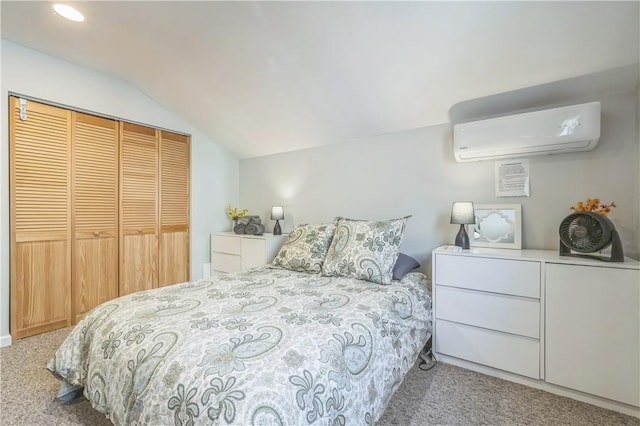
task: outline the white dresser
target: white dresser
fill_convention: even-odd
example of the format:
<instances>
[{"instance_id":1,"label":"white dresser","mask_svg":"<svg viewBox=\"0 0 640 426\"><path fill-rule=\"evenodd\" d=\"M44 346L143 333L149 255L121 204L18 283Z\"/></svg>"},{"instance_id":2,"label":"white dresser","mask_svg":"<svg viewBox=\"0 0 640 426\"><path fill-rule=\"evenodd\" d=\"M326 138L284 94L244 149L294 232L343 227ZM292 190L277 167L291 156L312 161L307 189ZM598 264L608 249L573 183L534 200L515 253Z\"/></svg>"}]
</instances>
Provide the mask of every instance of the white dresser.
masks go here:
<instances>
[{"instance_id":1,"label":"white dresser","mask_svg":"<svg viewBox=\"0 0 640 426\"><path fill-rule=\"evenodd\" d=\"M212 272L236 272L250 268L264 266L270 263L277 254L281 246L289 234L277 235L270 234L256 235L236 234L232 232L222 232L211 234L211 268Z\"/></svg>"},{"instance_id":2,"label":"white dresser","mask_svg":"<svg viewBox=\"0 0 640 426\"><path fill-rule=\"evenodd\" d=\"M640 262L630 259L618 264L588 258L559 256L556 251L540 250L471 249L459 252L445 245L433 251L432 266L434 288L434 351L436 359L533 386L640 417Z\"/></svg>"}]
</instances>

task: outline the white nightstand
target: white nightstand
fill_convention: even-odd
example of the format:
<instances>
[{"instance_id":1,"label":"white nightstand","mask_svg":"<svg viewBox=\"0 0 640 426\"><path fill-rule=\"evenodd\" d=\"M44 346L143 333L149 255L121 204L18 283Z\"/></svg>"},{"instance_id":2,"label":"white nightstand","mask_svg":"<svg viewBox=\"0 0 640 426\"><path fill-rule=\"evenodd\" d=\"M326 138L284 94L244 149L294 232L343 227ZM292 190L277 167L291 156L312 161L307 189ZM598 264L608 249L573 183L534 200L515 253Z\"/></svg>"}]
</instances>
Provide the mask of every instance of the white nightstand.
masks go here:
<instances>
[{"instance_id":1,"label":"white nightstand","mask_svg":"<svg viewBox=\"0 0 640 426\"><path fill-rule=\"evenodd\" d=\"M219 233L211 234L211 272L235 272L255 267L265 266L271 262L288 236L288 234L278 235L268 234L258 235L236 234L232 232L223 232Z\"/></svg>"}]
</instances>

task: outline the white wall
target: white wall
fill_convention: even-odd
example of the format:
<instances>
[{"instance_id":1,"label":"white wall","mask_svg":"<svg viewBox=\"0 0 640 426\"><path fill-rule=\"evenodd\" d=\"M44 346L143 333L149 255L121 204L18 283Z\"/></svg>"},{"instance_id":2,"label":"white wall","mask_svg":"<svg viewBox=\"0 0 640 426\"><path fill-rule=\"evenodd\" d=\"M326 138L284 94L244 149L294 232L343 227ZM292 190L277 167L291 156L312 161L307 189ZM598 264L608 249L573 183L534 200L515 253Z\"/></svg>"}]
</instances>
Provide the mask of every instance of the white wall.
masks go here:
<instances>
[{"instance_id":1,"label":"white wall","mask_svg":"<svg viewBox=\"0 0 640 426\"><path fill-rule=\"evenodd\" d=\"M245 160L240 163L240 206L269 219L269 206L283 204L285 211L285 233L295 223L329 221L337 215L367 219L384 219L413 214L407 225L402 251L415 257L423 263L423 271L428 272L428 259L432 249L442 244L452 244L459 226L449 224L451 202L458 200L468 200L483 204L518 203L523 204L523 248L558 249L558 227L562 219L572 212L568 208L581 199L599 197L604 202L615 201L618 206L610 215L622 237L625 255L638 258L640 247L637 236L639 232L637 196L640 184L638 180L638 141L636 123L637 91L601 96L602 108L602 133L600 143L593 152L530 157L531 196L519 198L496 198L494 194L494 161L458 164L453 160L451 126L446 124L374 137L363 140Z\"/></svg>"},{"instance_id":2,"label":"white wall","mask_svg":"<svg viewBox=\"0 0 640 426\"><path fill-rule=\"evenodd\" d=\"M191 134L191 275L194 279L202 276L202 264L209 262L209 233L226 229L230 226L226 213L226 207L229 203L236 204L238 199L238 173L239 163L237 157L225 150L173 113L165 109L129 84L93 70L75 65L2 40L1 49L1 73L0 114L2 126L0 153L0 347L9 343L9 220L8 159L8 91L82 109L168 129Z\"/></svg>"}]
</instances>

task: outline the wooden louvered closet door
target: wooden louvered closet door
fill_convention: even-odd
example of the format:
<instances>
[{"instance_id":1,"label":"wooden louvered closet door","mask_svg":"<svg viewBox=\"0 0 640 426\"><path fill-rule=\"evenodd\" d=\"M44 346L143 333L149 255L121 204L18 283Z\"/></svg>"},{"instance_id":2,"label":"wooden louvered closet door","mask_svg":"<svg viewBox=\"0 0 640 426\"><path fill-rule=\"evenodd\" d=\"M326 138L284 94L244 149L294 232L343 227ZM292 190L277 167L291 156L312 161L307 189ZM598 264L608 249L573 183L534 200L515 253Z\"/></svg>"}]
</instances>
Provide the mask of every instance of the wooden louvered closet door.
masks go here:
<instances>
[{"instance_id":1,"label":"wooden louvered closet door","mask_svg":"<svg viewBox=\"0 0 640 426\"><path fill-rule=\"evenodd\" d=\"M73 282L72 286L73 294L72 317L75 323L92 308L104 302L118 297L118 144L119 137L117 121L80 113L73 112L73 139L72 143L73 163L73 233L74 237L72 259Z\"/></svg>"},{"instance_id":2,"label":"wooden louvered closet door","mask_svg":"<svg viewBox=\"0 0 640 426\"><path fill-rule=\"evenodd\" d=\"M71 113L63 109L27 101L26 119L20 119L19 99L10 97L10 185L11 221L10 227L11 249L11 335L16 339L70 325L71 293L71 243L71 203L70 190L71 182L70 163Z\"/></svg>"},{"instance_id":3,"label":"wooden louvered closet door","mask_svg":"<svg viewBox=\"0 0 640 426\"><path fill-rule=\"evenodd\" d=\"M19 98L11 97L9 128L10 145L11 335L16 339L67 326L77 322L93 307L122 295L189 280L190 137L143 126L116 121L30 101L26 101L26 118L21 118Z\"/></svg>"},{"instance_id":4,"label":"wooden louvered closet door","mask_svg":"<svg viewBox=\"0 0 640 426\"><path fill-rule=\"evenodd\" d=\"M120 279L119 292L121 296L137 291L158 287L158 145L157 130L139 125L128 123L121 123L120 176Z\"/></svg>"},{"instance_id":5,"label":"wooden louvered closet door","mask_svg":"<svg viewBox=\"0 0 640 426\"><path fill-rule=\"evenodd\" d=\"M184 282L189 280L189 208L190 144L187 136L161 131L160 144L160 221L161 225L160 234L160 268L159 285L162 286Z\"/></svg>"}]
</instances>

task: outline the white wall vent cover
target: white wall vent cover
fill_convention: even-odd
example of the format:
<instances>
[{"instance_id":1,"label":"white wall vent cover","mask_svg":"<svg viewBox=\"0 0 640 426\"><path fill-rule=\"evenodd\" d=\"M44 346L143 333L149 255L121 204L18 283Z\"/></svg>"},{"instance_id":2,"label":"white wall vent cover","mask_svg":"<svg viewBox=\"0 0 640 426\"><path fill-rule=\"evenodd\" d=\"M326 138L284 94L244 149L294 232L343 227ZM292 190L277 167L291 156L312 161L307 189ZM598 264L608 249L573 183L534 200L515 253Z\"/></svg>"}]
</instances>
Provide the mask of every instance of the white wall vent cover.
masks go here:
<instances>
[{"instance_id":1,"label":"white wall vent cover","mask_svg":"<svg viewBox=\"0 0 640 426\"><path fill-rule=\"evenodd\" d=\"M593 150L596 146L600 137L601 106L599 101L582 104L544 110L465 123L455 125L453 135L455 160L460 162L498 159Z\"/></svg>"}]
</instances>

